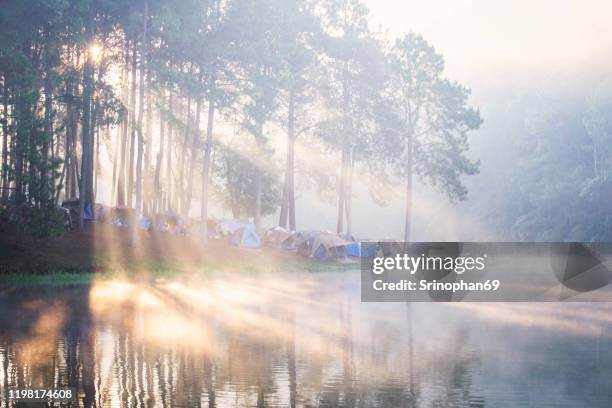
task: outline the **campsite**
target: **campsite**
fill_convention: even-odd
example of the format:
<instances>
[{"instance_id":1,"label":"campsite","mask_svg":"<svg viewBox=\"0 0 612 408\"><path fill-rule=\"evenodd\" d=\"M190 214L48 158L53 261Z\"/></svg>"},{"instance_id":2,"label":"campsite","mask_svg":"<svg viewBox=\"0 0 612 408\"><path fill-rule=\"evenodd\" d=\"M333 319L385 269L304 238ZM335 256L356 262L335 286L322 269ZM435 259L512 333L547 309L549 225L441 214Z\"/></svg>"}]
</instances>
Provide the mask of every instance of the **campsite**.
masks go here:
<instances>
[{"instance_id":1,"label":"campsite","mask_svg":"<svg viewBox=\"0 0 612 408\"><path fill-rule=\"evenodd\" d=\"M434 0L0 0L0 408L43 406L51 408L398 408L611 408L612 402L612 2L608 0Z\"/></svg>"},{"instance_id":2,"label":"campsite","mask_svg":"<svg viewBox=\"0 0 612 408\"><path fill-rule=\"evenodd\" d=\"M277 226L260 232L247 220L208 220L209 241L203 246L199 237L200 220L185 221L175 213L165 212L150 218L142 218L136 223L133 210L110 208L97 204L88 216L84 231L69 226L79 224L74 220L66 222L66 230L60 237L46 238L26 238L20 247L15 247L15 236L8 230L0 230L1 255L3 260L0 270L0 281L22 280L30 269L35 275L47 275L48 280L61 273L72 275L73 280L91 279L97 274L102 275L113 272L149 268L175 273L199 268L204 271L211 270L211 265L224 271L226 263L229 269L236 269L243 264L248 270L263 271L274 269L296 270L300 269L327 270L335 265L358 269L360 241L349 241L329 231L305 231L289 232ZM68 202L64 209L74 217L77 211ZM133 229L135 224L138 235L137 243L133 243Z\"/></svg>"}]
</instances>

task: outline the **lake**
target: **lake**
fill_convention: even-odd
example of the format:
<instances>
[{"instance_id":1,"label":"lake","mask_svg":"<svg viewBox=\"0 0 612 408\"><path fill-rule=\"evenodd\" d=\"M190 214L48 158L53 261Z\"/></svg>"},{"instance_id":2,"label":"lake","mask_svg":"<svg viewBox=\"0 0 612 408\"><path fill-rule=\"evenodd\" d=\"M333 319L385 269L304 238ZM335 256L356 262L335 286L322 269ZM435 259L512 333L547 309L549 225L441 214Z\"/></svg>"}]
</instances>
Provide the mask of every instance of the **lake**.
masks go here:
<instances>
[{"instance_id":1,"label":"lake","mask_svg":"<svg viewBox=\"0 0 612 408\"><path fill-rule=\"evenodd\" d=\"M607 303L467 303L445 304L421 303L360 303L359 272L330 272L322 273L264 275L231 275L192 279L105 280L86 285L17 288L0 290L0 384L5 408L10 388L70 387L78 392L78 406L121 407L607 407L612 406L612 305Z\"/></svg>"}]
</instances>

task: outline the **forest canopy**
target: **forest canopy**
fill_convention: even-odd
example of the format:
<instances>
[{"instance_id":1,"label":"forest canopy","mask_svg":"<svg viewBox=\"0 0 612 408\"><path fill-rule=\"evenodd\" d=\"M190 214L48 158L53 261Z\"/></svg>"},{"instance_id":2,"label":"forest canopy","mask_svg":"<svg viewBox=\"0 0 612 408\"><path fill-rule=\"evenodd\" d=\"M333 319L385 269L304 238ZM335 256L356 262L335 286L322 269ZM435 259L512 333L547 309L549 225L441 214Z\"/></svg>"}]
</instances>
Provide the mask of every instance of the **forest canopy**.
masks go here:
<instances>
[{"instance_id":1,"label":"forest canopy","mask_svg":"<svg viewBox=\"0 0 612 408\"><path fill-rule=\"evenodd\" d=\"M79 200L81 227L86 206L94 204L106 174L111 206L134 208L145 216L169 210L188 217L198 212L202 220L208 220L211 199L232 210L233 217L252 217L258 227L263 215L279 212L278 225L296 230L296 182L316 185L321 194L332 195L337 207L337 231L351 235L353 191L356 175L363 175L374 201L385 204L385 186L394 185L405 197L404 239L410 240L415 177L457 201L468 195L462 177L478 172L478 162L468 157L468 135L483 123L479 111L469 105L470 90L445 76L443 56L419 34L410 32L392 41L370 27L368 9L359 0L72 0L6 1L0 11L0 85L2 128L1 204L24 227L35 222L40 234L48 233L45 220L53 218L58 205L65 200ZM284 136L282 163L273 157L279 146L273 139L278 133ZM310 147L308 158L296 155L296 142ZM336 154L337 161L323 165L322 152ZM201 222L203 239L207 236L207 222Z\"/></svg>"}]
</instances>

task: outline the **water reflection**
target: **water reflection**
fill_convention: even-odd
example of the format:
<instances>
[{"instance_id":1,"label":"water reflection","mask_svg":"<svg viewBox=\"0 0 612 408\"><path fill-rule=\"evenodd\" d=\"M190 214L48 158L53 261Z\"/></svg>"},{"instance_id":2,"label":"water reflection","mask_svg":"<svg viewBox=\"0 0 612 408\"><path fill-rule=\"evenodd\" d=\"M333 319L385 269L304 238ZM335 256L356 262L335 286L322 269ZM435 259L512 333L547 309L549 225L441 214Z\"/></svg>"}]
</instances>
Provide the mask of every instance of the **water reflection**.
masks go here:
<instances>
[{"instance_id":1,"label":"water reflection","mask_svg":"<svg viewBox=\"0 0 612 408\"><path fill-rule=\"evenodd\" d=\"M55 287L9 290L0 294L0 383L4 397L1 407L12 406L6 399L9 387L69 387L79 390L79 406L158 407L481 407L490 406L609 407L612 403L612 339L612 308L607 304L362 304L359 299L359 276L346 273L293 275L283 277L241 276L182 281L100 282L91 286Z\"/></svg>"}]
</instances>

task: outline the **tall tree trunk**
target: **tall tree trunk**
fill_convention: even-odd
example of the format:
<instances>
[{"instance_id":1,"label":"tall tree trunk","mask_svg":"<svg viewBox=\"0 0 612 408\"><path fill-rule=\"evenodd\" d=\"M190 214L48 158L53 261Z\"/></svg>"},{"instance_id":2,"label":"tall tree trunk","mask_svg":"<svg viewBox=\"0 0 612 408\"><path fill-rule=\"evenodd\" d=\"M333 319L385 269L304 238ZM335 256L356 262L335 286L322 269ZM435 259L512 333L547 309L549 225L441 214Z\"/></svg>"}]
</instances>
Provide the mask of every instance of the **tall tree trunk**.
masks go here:
<instances>
[{"instance_id":1,"label":"tall tree trunk","mask_svg":"<svg viewBox=\"0 0 612 408\"><path fill-rule=\"evenodd\" d=\"M344 233L344 225L346 204L347 182L347 171L348 153L345 147L346 142L343 142L341 162L341 170L339 188L338 212L337 217L337 233Z\"/></svg>"},{"instance_id":2,"label":"tall tree trunk","mask_svg":"<svg viewBox=\"0 0 612 408\"><path fill-rule=\"evenodd\" d=\"M195 124L194 123L193 135L191 143L191 157L189 161L189 166L184 204L182 208L182 214L185 219L189 216L189 212L191 205L193 186L193 176L196 164L197 154L199 150L200 140L200 127L201 113L202 97L198 94L196 103ZM202 83L202 74L200 70L198 81L198 85Z\"/></svg>"},{"instance_id":3,"label":"tall tree trunk","mask_svg":"<svg viewBox=\"0 0 612 408\"><path fill-rule=\"evenodd\" d=\"M96 170L95 166L97 165L97 151L99 136L99 130L97 124L97 116L99 108L97 98L95 97L95 93L92 88L91 106L90 141L90 153L89 157L90 159L87 168L88 170L87 175L88 179L87 184L87 202L89 202L92 207L92 212L95 201L95 194L94 173ZM92 83L96 83L95 82L92 78Z\"/></svg>"},{"instance_id":4,"label":"tall tree trunk","mask_svg":"<svg viewBox=\"0 0 612 408\"><path fill-rule=\"evenodd\" d=\"M126 168L127 164L128 142L129 120L127 116L123 120L119 136L120 140L120 150L119 168L117 186L117 206L122 207L126 206Z\"/></svg>"},{"instance_id":5,"label":"tall tree trunk","mask_svg":"<svg viewBox=\"0 0 612 408\"><path fill-rule=\"evenodd\" d=\"M67 169L65 193L65 199L75 199L77 196L77 158L76 149L78 129L78 121L76 109L77 109L75 101L76 96L74 95L75 91L73 86L70 86L69 94L70 96L70 101L67 107L67 122L66 138L65 157Z\"/></svg>"},{"instance_id":6,"label":"tall tree trunk","mask_svg":"<svg viewBox=\"0 0 612 408\"><path fill-rule=\"evenodd\" d=\"M114 133L115 135L115 142L113 156L112 182L111 191L111 201L110 199L111 206L115 205L115 200L117 188L117 173L119 158L120 147L121 137L121 128L116 128Z\"/></svg>"},{"instance_id":7,"label":"tall tree trunk","mask_svg":"<svg viewBox=\"0 0 612 408\"><path fill-rule=\"evenodd\" d=\"M66 90L68 97L66 109L66 119L65 124L66 128L65 137L64 156L66 171L66 178L64 190L64 200L73 199L77 198L76 161L77 163L76 143L78 129L77 106L77 98L75 94L76 85L72 79L69 79L66 84ZM70 64L74 63L75 55L77 60L77 66L80 56L79 52L72 52L72 47L68 46L71 51L69 52ZM56 200L59 202L59 195Z\"/></svg>"},{"instance_id":8,"label":"tall tree trunk","mask_svg":"<svg viewBox=\"0 0 612 408\"><path fill-rule=\"evenodd\" d=\"M287 228L287 221L288 221L291 204L290 200L291 180L293 169L294 130L295 114L295 103L294 90L290 89L289 94L289 98L287 124L287 142L286 161L282 199L279 221L279 225L283 228Z\"/></svg>"},{"instance_id":9,"label":"tall tree trunk","mask_svg":"<svg viewBox=\"0 0 612 408\"><path fill-rule=\"evenodd\" d=\"M144 135L145 139L145 156L144 161L143 184L143 213L148 216L150 215L151 197L151 168L152 138L152 94L147 83L146 102L147 100L146 119L146 130Z\"/></svg>"},{"instance_id":10,"label":"tall tree trunk","mask_svg":"<svg viewBox=\"0 0 612 408\"><path fill-rule=\"evenodd\" d=\"M132 209L134 188L134 156L136 144L136 81L137 59L137 44L134 37L132 44L131 80L130 105L130 138L129 159L127 179L127 204Z\"/></svg>"},{"instance_id":11,"label":"tall tree trunk","mask_svg":"<svg viewBox=\"0 0 612 408\"><path fill-rule=\"evenodd\" d=\"M148 4L148 0L144 0L143 23L143 36L141 44L140 59L140 67L139 103L138 124L138 143L137 150L136 173L136 210L138 214L142 209L142 175L143 155L144 143L143 124L144 116L145 94L145 68L147 56L147 42Z\"/></svg>"},{"instance_id":12,"label":"tall tree trunk","mask_svg":"<svg viewBox=\"0 0 612 408\"><path fill-rule=\"evenodd\" d=\"M97 110L98 112L97 106L94 110L96 113L92 119L92 128L94 129L94 133L95 141L94 139L95 147L94 160L92 161L93 165L92 168L93 176L92 203L96 203L96 199L98 192L98 178L100 170L99 161L100 143L101 133L102 129L97 120L98 115Z\"/></svg>"},{"instance_id":13,"label":"tall tree trunk","mask_svg":"<svg viewBox=\"0 0 612 408\"><path fill-rule=\"evenodd\" d=\"M295 149L295 137L290 140L290 146L289 177L289 228L292 232L297 230L296 221L295 196L295 171L294 167Z\"/></svg>"},{"instance_id":14,"label":"tall tree trunk","mask_svg":"<svg viewBox=\"0 0 612 408\"><path fill-rule=\"evenodd\" d=\"M15 111L16 119L16 126L14 146L14 172L15 176L13 200L17 205L22 204L23 194L23 173L24 169L23 156L23 151L26 145L24 136L23 125L26 107L25 108L24 98L21 91L17 90L16 93Z\"/></svg>"},{"instance_id":15,"label":"tall tree trunk","mask_svg":"<svg viewBox=\"0 0 612 408\"><path fill-rule=\"evenodd\" d=\"M407 153L406 164L407 175L406 182L406 192L405 215L404 241L409 242L411 238L412 213L413 175L413 142L412 131L406 140L406 149Z\"/></svg>"},{"instance_id":16,"label":"tall tree trunk","mask_svg":"<svg viewBox=\"0 0 612 408\"><path fill-rule=\"evenodd\" d=\"M343 118L342 141L341 176L340 175L338 208L337 223L337 232L340 233L344 231L344 213L345 207L347 179L348 155L350 131L349 121L350 122L349 114L350 104L348 69L348 61L345 62L343 77Z\"/></svg>"},{"instance_id":17,"label":"tall tree trunk","mask_svg":"<svg viewBox=\"0 0 612 408\"><path fill-rule=\"evenodd\" d=\"M126 35L124 46L124 66L122 72L122 102L126 108L126 110L122 119L120 133L118 136L120 140L120 153L119 168L117 186L117 205L122 208L126 203L125 197L126 181L126 171L127 161L126 163L129 123L129 106L128 102L129 94L129 69L130 65L129 50L129 41Z\"/></svg>"},{"instance_id":18,"label":"tall tree trunk","mask_svg":"<svg viewBox=\"0 0 612 408\"><path fill-rule=\"evenodd\" d=\"M181 159L179 163L180 169L179 176L177 182L178 186L177 195L176 193L177 206L176 210L182 214L183 214L184 203L185 199L185 188L184 181L187 152L188 142L189 142L191 115L191 98L189 94L187 94L187 112L185 126L185 132L182 146Z\"/></svg>"},{"instance_id":19,"label":"tall tree trunk","mask_svg":"<svg viewBox=\"0 0 612 408\"><path fill-rule=\"evenodd\" d=\"M9 121L8 112L8 86L6 73L3 77L3 102L2 100L3 107L2 128L3 132L2 151L2 178L1 182L2 190L2 203L8 203L9 179L8 175L9 171L8 154L8 144L9 134L8 119Z\"/></svg>"},{"instance_id":20,"label":"tall tree trunk","mask_svg":"<svg viewBox=\"0 0 612 408\"><path fill-rule=\"evenodd\" d=\"M50 42L48 29L45 34L45 57L44 61L45 67L44 90L44 106L45 110L44 117L44 133L42 147L42 160L40 177L41 189L41 197L47 204L51 202L53 195L54 180L53 169L49 161L49 155L50 143L53 138L53 112L52 93L51 70L51 49L53 48Z\"/></svg>"},{"instance_id":21,"label":"tall tree trunk","mask_svg":"<svg viewBox=\"0 0 612 408\"><path fill-rule=\"evenodd\" d=\"M201 238L203 242L206 242L208 237L208 224L207 226L208 214L209 178L211 163L211 153L213 142L213 125L215 109L215 102L213 98L215 86L215 77L213 75L209 89L209 93L207 123L207 128L205 145L203 159L202 184L201 217L202 222L201 227Z\"/></svg>"},{"instance_id":22,"label":"tall tree trunk","mask_svg":"<svg viewBox=\"0 0 612 408\"><path fill-rule=\"evenodd\" d=\"M346 224L346 230L347 238L352 235L352 220L351 216L352 204L352 188L353 180L354 158L354 151L352 148L349 152L349 156L347 166L345 202Z\"/></svg>"},{"instance_id":23,"label":"tall tree trunk","mask_svg":"<svg viewBox=\"0 0 612 408\"><path fill-rule=\"evenodd\" d=\"M167 209L171 209L174 208L173 203L173 194L172 171L172 138L174 114L173 111L173 91L171 86L169 92L168 104L167 137L167 160L166 171Z\"/></svg>"},{"instance_id":24,"label":"tall tree trunk","mask_svg":"<svg viewBox=\"0 0 612 408\"><path fill-rule=\"evenodd\" d=\"M83 106L82 129L82 149L81 172L81 176L79 188L79 227L82 231L84 227L84 214L86 206L87 187L87 171L91 158L90 138L91 104L91 98L93 90L93 61L91 52L88 52L84 71ZM89 19L87 31L87 44L90 45L93 43L94 35L94 23L93 0L89 0Z\"/></svg>"},{"instance_id":25,"label":"tall tree trunk","mask_svg":"<svg viewBox=\"0 0 612 408\"><path fill-rule=\"evenodd\" d=\"M156 158L154 185L154 202L155 202L153 211L157 213L161 210L161 203L162 199L161 194L161 175L163 162L165 142L165 116L164 109L166 108L165 103L165 90L162 85L160 93L160 99L159 103L160 107L159 114L159 119L160 129L159 127L160 138L159 151Z\"/></svg>"},{"instance_id":26,"label":"tall tree trunk","mask_svg":"<svg viewBox=\"0 0 612 408\"><path fill-rule=\"evenodd\" d=\"M263 174L262 165L262 152L261 141L263 138L263 122L259 120L257 131L258 136L256 142L258 150L258 164L256 167L255 185L256 189L256 195L255 218L254 220L257 231L261 226L262 200L262 178Z\"/></svg>"}]
</instances>

